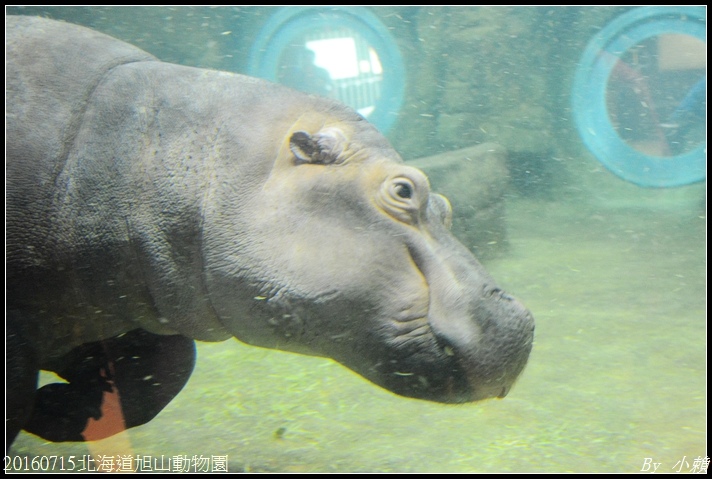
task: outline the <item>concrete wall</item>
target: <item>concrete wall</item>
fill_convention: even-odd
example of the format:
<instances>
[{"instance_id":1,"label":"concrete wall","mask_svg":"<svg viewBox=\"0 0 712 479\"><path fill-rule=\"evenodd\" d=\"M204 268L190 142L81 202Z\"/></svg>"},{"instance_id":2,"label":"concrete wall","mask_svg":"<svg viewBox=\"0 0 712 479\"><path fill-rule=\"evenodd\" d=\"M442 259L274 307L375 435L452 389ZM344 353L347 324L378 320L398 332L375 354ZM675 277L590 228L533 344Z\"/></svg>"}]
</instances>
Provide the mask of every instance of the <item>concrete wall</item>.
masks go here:
<instances>
[{"instance_id":1,"label":"concrete wall","mask_svg":"<svg viewBox=\"0 0 712 479\"><path fill-rule=\"evenodd\" d=\"M507 150L507 163L512 191L525 195L551 199L582 194L607 199L612 195L663 197L679 193L646 193L609 173L583 146L576 131L570 112L570 92L576 65L589 39L610 21L631 7L431 7L369 7L388 28L398 43L406 63L405 101L398 120L387 136L405 159L414 159L489 142L500 144ZM48 16L87 25L139 46L166 61L201 67L247 72L248 52L260 29L278 8L271 7L8 7L6 12Z\"/></svg>"}]
</instances>

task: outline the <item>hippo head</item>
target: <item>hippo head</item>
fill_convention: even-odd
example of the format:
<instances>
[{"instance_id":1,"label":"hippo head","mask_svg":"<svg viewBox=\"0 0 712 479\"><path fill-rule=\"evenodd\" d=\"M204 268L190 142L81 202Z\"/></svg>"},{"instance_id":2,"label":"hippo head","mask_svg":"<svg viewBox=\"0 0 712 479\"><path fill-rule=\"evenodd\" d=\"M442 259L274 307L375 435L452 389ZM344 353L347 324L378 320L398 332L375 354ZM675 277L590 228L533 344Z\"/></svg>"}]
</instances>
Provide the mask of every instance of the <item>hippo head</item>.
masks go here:
<instances>
[{"instance_id":1,"label":"hippo head","mask_svg":"<svg viewBox=\"0 0 712 479\"><path fill-rule=\"evenodd\" d=\"M505 396L525 365L532 347L534 322L527 308L500 289L470 252L449 233L451 212L448 200L430 191L428 180L420 170L406 166L384 138L363 120L306 121L303 117L290 127L265 178L257 181L249 196L231 189L227 180L215 194L216 211L206 213L204 242L207 286L211 304L224 326L241 341L254 345L332 358L375 383L399 395L442 402L455 403Z\"/></svg>"}]
</instances>

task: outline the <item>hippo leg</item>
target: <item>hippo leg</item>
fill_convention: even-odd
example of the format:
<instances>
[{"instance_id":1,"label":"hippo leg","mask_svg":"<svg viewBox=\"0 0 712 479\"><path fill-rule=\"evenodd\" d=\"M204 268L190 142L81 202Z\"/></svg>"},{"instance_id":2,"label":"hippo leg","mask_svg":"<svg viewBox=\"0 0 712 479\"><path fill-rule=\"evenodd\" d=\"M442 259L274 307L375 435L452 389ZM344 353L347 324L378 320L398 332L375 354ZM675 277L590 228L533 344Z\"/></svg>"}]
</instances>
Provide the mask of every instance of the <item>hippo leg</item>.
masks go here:
<instances>
[{"instance_id":1,"label":"hippo leg","mask_svg":"<svg viewBox=\"0 0 712 479\"><path fill-rule=\"evenodd\" d=\"M194 367L196 354L193 340L182 336L157 335L141 330L134 330L125 334L106 340L85 344L74 349L61 360L62 367L56 369L56 373L68 382L47 384L37 391L32 415L24 427L27 431L54 442L95 440L107 437L126 429L146 423L158 414L178 393L186 383Z\"/></svg>"},{"instance_id":2,"label":"hippo leg","mask_svg":"<svg viewBox=\"0 0 712 479\"><path fill-rule=\"evenodd\" d=\"M30 416L37 383L39 370L34 352L30 345L14 327L19 322L9 318L6 325L6 448L11 444ZM7 315L12 316L13 312Z\"/></svg>"}]
</instances>

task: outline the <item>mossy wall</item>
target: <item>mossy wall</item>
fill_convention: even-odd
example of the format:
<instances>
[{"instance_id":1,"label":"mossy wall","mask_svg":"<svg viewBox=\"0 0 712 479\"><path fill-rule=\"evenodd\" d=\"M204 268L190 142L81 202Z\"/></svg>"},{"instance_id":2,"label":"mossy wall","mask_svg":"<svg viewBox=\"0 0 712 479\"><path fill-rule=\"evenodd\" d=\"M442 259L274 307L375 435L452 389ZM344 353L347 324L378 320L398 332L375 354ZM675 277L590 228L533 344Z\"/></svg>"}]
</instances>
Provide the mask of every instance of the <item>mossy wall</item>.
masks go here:
<instances>
[{"instance_id":1,"label":"mossy wall","mask_svg":"<svg viewBox=\"0 0 712 479\"><path fill-rule=\"evenodd\" d=\"M389 133L390 140L405 159L413 159L489 142L499 143L507 150L512 185L524 194L547 195L550 190L568 182L571 174L577 175L579 170L569 168L566 158L579 156L583 150L570 115L570 88L576 64L588 40L611 19L627 9L619 7L369 7L387 27L398 43L406 64L406 97L398 121ZM139 46L165 61L200 67L246 72L249 47L277 7L7 7L7 13L47 16L89 26Z\"/></svg>"},{"instance_id":2,"label":"mossy wall","mask_svg":"<svg viewBox=\"0 0 712 479\"><path fill-rule=\"evenodd\" d=\"M394 15L382 16L398 39L408 64L407 100L398 124L391 135L393 142L406 158L417 157L486 142L498 143L507 149L512 185L526 195L548 195L552 188L568 181L569 172L561 160L581 152L581 145L570 114L570 90L577 61L590 38L612 18L626 10L621 8L599 7L423 7L402 9L401 13L411 13L395 21Z\"/></svg>"}]
</instances>

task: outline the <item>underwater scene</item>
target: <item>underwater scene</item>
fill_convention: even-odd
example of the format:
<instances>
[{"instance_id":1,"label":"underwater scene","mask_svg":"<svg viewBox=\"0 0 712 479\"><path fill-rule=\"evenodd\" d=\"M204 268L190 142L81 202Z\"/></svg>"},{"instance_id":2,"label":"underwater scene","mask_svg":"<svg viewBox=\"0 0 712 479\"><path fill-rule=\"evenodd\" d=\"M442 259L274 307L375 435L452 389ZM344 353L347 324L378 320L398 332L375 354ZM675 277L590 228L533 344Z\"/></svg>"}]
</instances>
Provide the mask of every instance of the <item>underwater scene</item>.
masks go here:
<instances>
[{"instance_id":1,"label":"underwater scene","mask_svg":"<svg viewBox=\"0 0 712 479\"><path fill-rule=\"evenodd\" d=\"M347 104L381 131L408 166L424 171L433 192L443 194L451 206L451 233L474 255L497 285L493 294L507 304L494 312L518 317L518 341L503 342L494 362L505 364L480 392L461 393L460 377L419 376L394 368L395 383L374 374L381 362L359 368L350 353L339 357L339 336L318 355L307 350L283 351L267 342L218 338L196 342L196 365L185 386L152 420L99 441L54 442L23 430L6 449L5 472L84 472L88 471L310 473L638 473L691 473L707 471L706 134L706 7L241 7L6 7L6 15L36 16L82 25L138 47L163 62L257 77ZM356 226L341 246L346 266L333 279L334 289L350 276L373 288L362 302L370 307L402 293L410 283L376 281L408 246L383 255L383 265L364 275L354 270L369 259L367 235ZM479 311L489 299L462 306L464 278L443 289L443 308ZM297 132L288 147L300 163L345 163L317 158ZM450 341L442 350L445 356L455 356L466 327L430 325ZM455 247L427 268L438 271L472 263ZM300 267L322 268L342 258L328 255L329 223L315 240L326 256ZM421 176L391 186L400 202L416 198ZM428 224L435 214L449 227L449 208L433 201L418 220ZM259 101L244 113L247 126L270 124L256 119ZM367 330L355 349L366 358L377 354L369 350ZM495 354L480 345L459 361ZM61 381L53 373L42 371L39 385ZM495 320L478 325L477 335L499 327ZM352 221L352 212L327 217L337 223ZM320 210L305 210L306 226ZM264 242L273 248L281 244L277 235ZM441 394L421 392L439 386ZM348 310L341 321L356 319Z\"/></svg>"}]
</instances>

